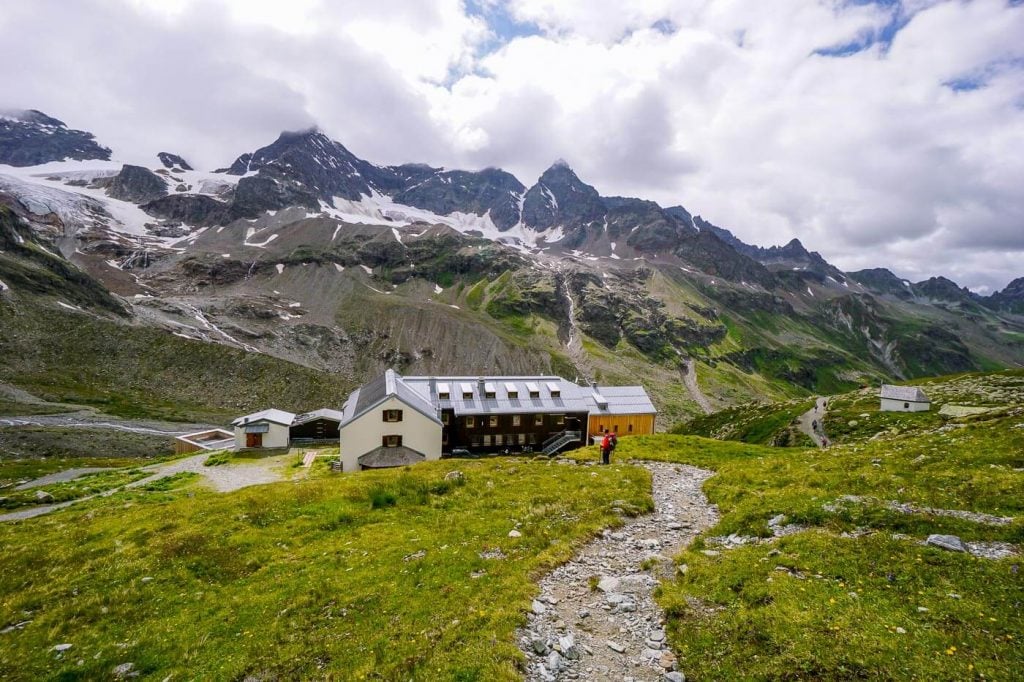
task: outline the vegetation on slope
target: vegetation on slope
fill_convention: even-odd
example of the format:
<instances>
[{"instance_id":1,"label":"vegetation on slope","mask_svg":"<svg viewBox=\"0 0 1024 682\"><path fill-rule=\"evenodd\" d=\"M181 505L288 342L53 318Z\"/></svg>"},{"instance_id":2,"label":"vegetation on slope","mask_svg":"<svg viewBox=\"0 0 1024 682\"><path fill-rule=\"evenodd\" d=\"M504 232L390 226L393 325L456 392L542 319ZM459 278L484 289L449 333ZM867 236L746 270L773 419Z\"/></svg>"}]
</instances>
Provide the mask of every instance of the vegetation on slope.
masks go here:
<instances>
[{"instance_id":1,"label":"vegetation on slope","mask_svg":"<svg viewBox=\"0 0 1024 682\"><path fill-rule=\"evenodd\" d=\"M921 545L931 533L955 534L968 541L1024 543L1024 408L1017 407L1008 414L951 429L923 429L884 439L821 450L768 448L679 436L623 438L616 455L693 464L717 471L704 490L722 513L721 522L676 559L687 571L661 588L660 601L667 611L672 642L685 673L702 679L812 679L841 680L865 677L892 679L1012 679L1023 668L1024 656L1019 643L1024 634L1024 578L1019 571L1020 555L993 561ZM724 550L706 539L733 534L770 538L768 521L778 515L807 529L774 540ZM924 508L972 511L1015 519L1009 525L994 525L933 513ZM889 503L913 504L919 511L907 513ZM858 496L858 501L829 506L846 495Z\"/></svg>"},{"instance_id":2,"label":"vegetation on slope","mask_svg":"<svg viewBox=\"0 0 1024 682\"><path fill-rule=\"evenodd\" d=\"M6 633L0 653L0 676L9 679L102 679L127 662L146 679L325 678L517 680L520 656L512 633L525 619L537 574L570 557L575 545L604 527L619 523L619 510L650 510L649 474L628 465L595 469L513 459L429 462L409 469L362 473L256 487L221 495L197 489L166 493L121 493L26 522L0 525L0 624L30 623ZM444 477L455 468L465 473L464 483ZM59 644L73 645L63 655L52 649ZM522 537L507 535L517 527Z\"/></svg>"},{"instance_id":3,"label":"vegetation on slope","mask_svg":"<svg viewBox=\"0 0 1024 682\"><path fill-rule=\"evenodd\" d=\"M247 352L222 345L187 340L161 330L126 325L85 313L73 312L54 307L8 305L0 301L0 379L50 401L91 405L113 415L183 421L221 421L247 411L271 406L296 412L341 404L356 384L351 378L327 374L261 354Z\"/></svg>"}]
</instances>

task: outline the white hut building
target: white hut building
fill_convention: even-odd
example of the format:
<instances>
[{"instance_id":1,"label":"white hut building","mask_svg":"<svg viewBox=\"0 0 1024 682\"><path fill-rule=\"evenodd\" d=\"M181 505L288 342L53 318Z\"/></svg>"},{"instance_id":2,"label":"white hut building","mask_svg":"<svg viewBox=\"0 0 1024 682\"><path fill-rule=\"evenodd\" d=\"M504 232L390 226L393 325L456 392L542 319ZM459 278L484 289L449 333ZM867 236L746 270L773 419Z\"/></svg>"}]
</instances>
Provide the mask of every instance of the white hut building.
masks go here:
<instances>
[{"instance_id":1,"label":"white hut building","mask_svg":"<svg viewBox=\"0 0 1024 682\"><path fill-rule=\"evenodd\" d=\"M275 409L269 409L237 418L231 423L234 429L236 449L269 448L288 448L290 443L290 427L295 419L295 414Z\"/></svg>"},{"instance_id":2,"label":"white hut building","mask_svg":"<svg viewBox=\"0 0 1024 682\"><path fill-rule=\"evenodd\" d=\"M440 460L442 443L442 423L437 411L430 401L408 386L401 377L389 369L384 374L353 392L343 407L343 419L340 425L341 459L343 472L351 472L365 469L401 466L427 460Z\"/></svg>"},{"instance_id":3,"label":"white hut building","mask_svg":"<svg viewBox=\"0 0 1024 682\"><path fill-rule=\"evenodd\" d=\"M880 411L924 412L930 410L930 400L920 388L913 386L900 386L883 384L879 395L880 399Z\"/></svg>"}]
</instances>

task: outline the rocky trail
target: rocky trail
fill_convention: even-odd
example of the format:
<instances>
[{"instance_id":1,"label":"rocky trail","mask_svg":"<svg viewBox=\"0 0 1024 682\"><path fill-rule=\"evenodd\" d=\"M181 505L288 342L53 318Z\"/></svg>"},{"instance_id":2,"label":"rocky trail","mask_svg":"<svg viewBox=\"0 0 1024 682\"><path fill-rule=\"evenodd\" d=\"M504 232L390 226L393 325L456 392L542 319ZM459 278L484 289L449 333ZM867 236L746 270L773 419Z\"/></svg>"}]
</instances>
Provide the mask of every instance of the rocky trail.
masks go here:
<instances>
[{"instance_id":1,"label":"rocky trail","mask_svg":"<svg viewBox=\"0 0 1024 682\"><path fill-rule=\"evenodd\" d=\"M675 657L667 647L663 614L651 595L660 577L673 577L672 556L704 530L718 521L717 507L709 504L700 487L713 473L690 466L646 462L641 465L651 471L655 513L628 520L621 529L606 532L585 546L575 558L556 569L540 581L540 594L533 603L527 626L518 633L519 644L528 658L526 680L548 682L567 679L634 681L677 679Z\"/></svg>"},{"instance_id":2,"label":"rocky trail","mask_svg":"<svg viewBox=\"0 0 1024 682\"><path fill-rule=\"evenodd\" d=\"M813 440L818 447L823 448L827 446L828 440L823 428L823 421L827 407L827 398L822 397L818 397L815 403L815 407L801 415L798 420L800 431L804 433Z\"/></svg>"},{"instance_id":3,"label":"rocky trail","mask_svg":"<svg viewBox=\"0 0 1024 682\"><path fill-rule=\"evenodd\" d=\"M684 385L692 399L699 405L705 414L710 414L715 411L710 402L699 387L696 374L696 366L694 360L691 358L685 360L685 365L680 368L680 372Z\"/></svg>"}]
</instances>

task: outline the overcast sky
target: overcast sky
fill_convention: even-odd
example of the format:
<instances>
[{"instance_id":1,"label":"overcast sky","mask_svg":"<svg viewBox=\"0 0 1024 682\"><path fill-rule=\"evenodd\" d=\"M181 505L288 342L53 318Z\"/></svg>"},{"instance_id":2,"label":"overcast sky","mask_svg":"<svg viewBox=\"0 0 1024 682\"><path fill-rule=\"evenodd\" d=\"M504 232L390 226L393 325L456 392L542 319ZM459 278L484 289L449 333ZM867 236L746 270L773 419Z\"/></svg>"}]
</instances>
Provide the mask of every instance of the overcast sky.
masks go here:
<instances>
[{"instance_id":1,"label":"overcast sky","mask_svg":"<svg viewBox=\"0 0 1024 682\"><path fill-rule=\"evenodd\" d=\"M780 244L796 237L846 271L882 265L913 281L940 273L985 294L1024 274L1024 3L1020 0L469 0L0 0L0 59L5 66L0 108L36 108L94 134L121 159L153 165L156 151L178 152L201 168L224 166L240 153L271 143L280 130L317 125L361 157L379 163L421 162L461 168L504 167L528 185L554 160L561 157L602 194L640 196L667 205L681 204L753 244Z\"/></svg>"}]
</instances>

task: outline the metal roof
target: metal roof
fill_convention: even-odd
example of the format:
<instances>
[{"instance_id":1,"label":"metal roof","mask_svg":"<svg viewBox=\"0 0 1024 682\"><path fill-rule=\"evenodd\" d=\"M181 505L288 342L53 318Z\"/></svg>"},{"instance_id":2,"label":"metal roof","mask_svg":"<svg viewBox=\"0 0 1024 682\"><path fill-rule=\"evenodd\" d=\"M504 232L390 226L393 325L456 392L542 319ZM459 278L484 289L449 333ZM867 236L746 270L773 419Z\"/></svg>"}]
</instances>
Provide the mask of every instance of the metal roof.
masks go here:
<instances>
[{"instance_id":1,"label":"metal roof","mask_svg":"<svg viewBox=\"0 0 1024 682\"><path fill-rule=\"evenodd\" d=\"M393 447L379 446L359 457L357 461L363 468L388 468L402 466L416 463L426 459L425 454L406 446L399 446Z\"/></svg>"},{"instance_id":2,"label":"metal roof","mask_svg":"<svg viewBox=\"0 0 1024 682\"><path fill-rule=\"evenodd\" d=\"M271 408L245 416L237 418L231 422L233 426L238 426L260 421L264 421L278 424L286 426L290 426L295 418L295 414L288 412Z\"/></svg>"},{"instance_id":3,"label":"metal roof","mask_svg":"<svg viewBox=\"0 0 1024 682\"><path fill-rule=\"evenodd\" d=\"M882 384L879 398L884 398L909 402L930 402L930 400L924 392L919 388L915 386L901 386Z\"/></svg>"},{"instance_id":4,"label":"metal roof","mask_svg":"<svg viewBox=\"0 0 1024 682\"><path fill-rule=\"evenodd\" d=\"M396 398L433 421L440 423L436 410L431 401L410 387L402 377L389 368L380 376L352 393L343 408L343 418L340 425L345 425L365 414L390 398Z\"/></svg>"},{"instance_id":5,"label":"metal roof","mask_svg":"<svg viewBox=\"0 0 1024 682\"><path fill-rule=\"evenodd\" d=\"M296 426L317 420L322 419L339 422L340 423L344 417L344 413L340 411L328 409L322 409L298 415L293 421L292 426Z\"/></svg>"},{"instance_id":6,"label":"metal roof","mask_svg":"<svg viewBox=\"0 0 1024 682\"><path fill-rule=\"evenodd\" d=\"M588 411L585 392L577 385L559 377L545 376L428 377L416 376L402 379L406 384L439 409L452 409L456 416L471 415L541 413L576 413ZM439 387L445 384L459 385L461 391L450 393L448 399L439 399ZM528 397L531 390L540 394L537 398ZM545 385L545 390L537 389L538 384ZM493 394L494 398L486 398L487 394ZM471 398L463 398L466 393ZM525 384L526 392L521 389Z\"/></svg>"},{"instance_id":7,"label":"metal roof","mask_svg":"<svg viewBox=\"0 0 1024 682\"><path fill-rule=\"evenodd\" d=\"M591 412L595 414L656 414L657 411L645 390L642 386L626 386L612 387L608 386L590 389ZM600 403L599 398L604 398L605 404Z\"/></svg>"}]
</instances>

